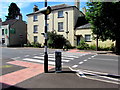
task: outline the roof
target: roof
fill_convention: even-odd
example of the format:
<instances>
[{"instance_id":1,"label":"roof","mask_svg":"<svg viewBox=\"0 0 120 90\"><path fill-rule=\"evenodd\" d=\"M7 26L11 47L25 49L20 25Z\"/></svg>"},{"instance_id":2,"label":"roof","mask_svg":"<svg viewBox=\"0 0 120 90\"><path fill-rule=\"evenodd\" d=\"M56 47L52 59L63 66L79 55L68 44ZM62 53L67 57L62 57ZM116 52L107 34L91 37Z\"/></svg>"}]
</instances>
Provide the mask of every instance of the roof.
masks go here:
<instances>
[{"instance_id":1,"label":"roof","mask_svg":"<svg viewBox=\"0 0 120 90\"><path fill-rule=\"evenodd\" d=\"M74 29L76 29L83 25L87 24L88 22L85 18L85 16L79 16L78 18Z\"/></svg>"},{"instance_id":2,"label":"roof","mask_svg":"<svg viewBox=\"0 0 120 90\"><path fill-rule=\"evenodd\" d=\"M11 25L18 21L19 20L13 19L11 20L7 20L3 22L2 21L2 25L6 25L10 24Z\"/></svg>"},{"instance_id":3,"label":"roof","mask_svg":"<svg viewBox=\"0 0 120 90\"><path fill-rule=\"evenodd\" d=\"M76 6L72 6L65 4L61 4L59 5L51 6L52 11L60 9L69 8L74 7L78 8ZM27 16L40 13L40 10L29 14L27 14Z\"/></svg>"},{"instance_id":4,"label":"roof","mask_svg":"<svg viewBox=\"0 0 120 90\"><path fill-rule=\"evenodd\" d=\"M82 25L76 28L77 29L89 29L91 26L91 24L89 23Z\"/></svg>"}]
</instances>

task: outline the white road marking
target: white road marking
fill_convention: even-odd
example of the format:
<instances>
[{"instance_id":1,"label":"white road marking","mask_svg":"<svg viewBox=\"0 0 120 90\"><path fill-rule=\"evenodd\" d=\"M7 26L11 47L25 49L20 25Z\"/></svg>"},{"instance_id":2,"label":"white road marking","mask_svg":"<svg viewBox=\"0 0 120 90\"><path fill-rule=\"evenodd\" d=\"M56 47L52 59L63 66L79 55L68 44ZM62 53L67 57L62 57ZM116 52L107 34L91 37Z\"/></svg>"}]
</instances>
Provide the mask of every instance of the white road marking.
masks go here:
<instances>
[{"instance_id":1,"label":"white road marking","mask_svg":"<svg viewBox=\"0 0 120 90\"><path fill-rule=\"evenodd\" d=\"M33 58L42 59L43 61L44 57L42 57L34 56ZM69 62L71 60L62 60L62 62ZM55 61L55 59L53 58L48 58L48 60L52 60Z\"/></svg>"},{"instance_id":2,"label":"white road marking","mask_svg":"<svg viewBox=\"0 0 120 90\"><path fill-rule=\"evenodd\" d=\"M82 61L88 61L86 60L88 59L84 60Z\"/></svg>"},{"instance_id":3,"label":"white road marking","mask_svg":"<svg viewBox=\"0 0 120 90\"><path fill-rule=\"evenodd\" d=\"M13 57L15 58L10 58L14 60L21 58L19 57Z\"/></svg>"},{"instance_id":4,"label":"white road marking","mask_svg":"<svg viewBox=\"0 0 120 90\"><path fill-rule=\"evenodd\" d=\"M98 58L92 58L95 59L101 60L112 61L119 61L115 59L110 59Z\"/></svg>"},{"instance_id":5,"label":"white road marking","mask_svg":"<svg viewBox=\"0 0 120 90\"><path fill-rule=\"evenodd\" d=\"M96 56L91 56L92 58Z\"/></svg>"},{"instance_id":6,"label":"white road marking","mask_svg":"<svg viewBox=\"0 0 120 90\"><path fill-rule=\"evenodd\" d=\"M109 83L118 84L119 86L120 83L116 82L110 81L99 79L89 77L85 77L85 78L95 80L105 82Z\"/></svg>"},{"instance_id":7,"label":"white road marking","mask_svg":"<svg viewBox=\"0 0 120 90\"><path fill-rule=\"evenodd\" d=\"M83 62L79 62L79 64L83 64Z\"/></svg>"},{"instance_id":8,"label":"white road marking","mask_svg":"<svg viewBox=\"0 0 120 90\"><path fill-rule=\"evenodd\" d=\"M26 55L23 57L29 57L31 55Z\"/></svg>"},{"instance_id":9,"label":"white road marking","mask_svg":"<svg viewBox=\"0 0 120 90\"><path fill-rule=\"evenodd\" d=\"M72 68L74 68L78 67L78 65L73 65Z\"/></svg>"},{"instance_id":10,"label":"white road marking","mask_svg":"<svg viewBox=\"0 0 120 90\"><path fill-rule=\"evenodd\" d=\"M90 59L92 58L87 58Z\"/></svg>"},{"instance_id":11,"label":"white road marking","mask_svg":"<svg viewBox=\"0 0 120 90\"><path fill-rule=\"evenodd\" d=\"M45 62L42 60L33 59L29 58L26 58L22 60L34 62L38 62L43 64ZM48 64L55 65L55 62L48 61Z\"/></svg>"},{"instance_id":12,"label":"white road marking","mask_svg":"<svg viewBox=\"0 0 120 90\"><path fill-rule=\"evenodd\" d=\"M104 78L105 78L116 81L120 81L119 79L112 78L104 76L98 76Z\"/></svg>"}]
</instances>

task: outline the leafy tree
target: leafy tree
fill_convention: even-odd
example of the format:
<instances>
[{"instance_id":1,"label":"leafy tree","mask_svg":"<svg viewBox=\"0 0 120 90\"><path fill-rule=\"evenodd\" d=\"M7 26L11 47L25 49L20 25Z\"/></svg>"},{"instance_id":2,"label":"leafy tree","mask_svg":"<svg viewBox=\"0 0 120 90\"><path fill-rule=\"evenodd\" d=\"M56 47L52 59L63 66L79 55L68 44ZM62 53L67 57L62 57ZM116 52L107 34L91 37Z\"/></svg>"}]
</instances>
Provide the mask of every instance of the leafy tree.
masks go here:
<instances>
[{"instance_id":1,"label":"leafy tree","mask_svg":"<svg viewBox=\"0 0 120 90\"><path fill-rule=\"evenodd\" d=\"M67 44L66 43L66 39L61 35L57 35L56 33L52 32L48 32L48 46L51 48L63 48L63 45Z\"/></svg>"},{"instance_id":2,"label":"leafy tree","mask_svg":"<svg viewBox=\"0 0 120 90\"><path fill-rule=\"evenodd\" d=\"M16 3L11 3L8 9L8 16L6 16L6 20L15 19L16 19L17 16L20 15L20 10L18 6L17 7Z\"/></svg>"},{"instance_id":3,"label":"leafy tree","mask_svg":"<svg viewBox=\"0 0 120 90\"><path fill-rule=\"evenodd\" d=\"M120 10L120 2L88 2L87 5L89 8L87 14L86 12L86 17L89 21L90 24L91 22L92 28L93 35L94 33L97 37L98 40L98 38L101 39L103 41L104 41L108 39L113 40L111 41L116 41L116 48L115 52L120 54L120 34L119 36L120 32L120 12L119 14Z\"/></svg>"}]
</instances>

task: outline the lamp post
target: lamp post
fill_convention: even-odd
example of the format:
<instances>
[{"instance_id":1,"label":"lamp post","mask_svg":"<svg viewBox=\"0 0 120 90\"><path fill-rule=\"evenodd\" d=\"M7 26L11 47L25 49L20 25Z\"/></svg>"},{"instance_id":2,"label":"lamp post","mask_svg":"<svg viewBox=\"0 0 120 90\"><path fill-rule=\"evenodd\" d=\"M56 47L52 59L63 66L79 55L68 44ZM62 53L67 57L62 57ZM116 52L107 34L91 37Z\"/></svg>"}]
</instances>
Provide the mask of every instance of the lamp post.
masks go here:
<instances>
[{"instance_id":1,"label":"lamp post","mask_svg":"<svg viewBox=\"0 0 120 90\"><path fill-rule=\"evenodd\" d=\"M43 14L45 15L45 32L44 30L45 34L44 33L45 38L44 49L44 72L47 73L48 71L48 60L47 47L47 14ZM47 7L47 0L45 0L45 7Z\"/></svg>"},{"instance_id":2,"label":"lamp post","mask_svg":"<svg viewBox=\"0 0 120 90\"><path fill-rule=\"evenodd\" d=\"M44 42L44 72L47 73L48 71L48 60L47 47L47 38L48 40L47 35L47 15L51 13L51 7L49 5L47 8L47 0L45 0L45 8L40 9L40 11L43 15L44 13L45 18L44 19L45 21L44 22L45 28L44 26L45 31L44 29L44 34L42 33L44 36L45 37Z\"/></svg>"}]
</instances>

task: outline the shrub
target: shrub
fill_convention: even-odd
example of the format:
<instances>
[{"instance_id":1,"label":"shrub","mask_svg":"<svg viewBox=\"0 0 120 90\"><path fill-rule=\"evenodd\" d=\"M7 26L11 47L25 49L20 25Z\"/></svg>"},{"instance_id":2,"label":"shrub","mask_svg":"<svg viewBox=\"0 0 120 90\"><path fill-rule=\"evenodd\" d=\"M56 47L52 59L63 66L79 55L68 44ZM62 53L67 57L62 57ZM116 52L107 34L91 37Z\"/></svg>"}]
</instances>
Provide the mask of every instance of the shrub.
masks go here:
<instances>
[{"instance_id":1,"label":"shrub","mask_svg":"<svg viewBox=\"0 0 120 90\"><path fill-rule=\"evenodd\" d=\"M26 47L39 47L40 49L41 46L42 45L37 42L36 43L32 42L33 43L28 43L23 46Z\"/></svg>"},{"instance_id":2,"label":"shrub","mask_svg":"<svg viewBox=\"0 0 120 90\"><path fill-rule=\"evenodd\" d=\"M89 49L89 45L87 43L86 44L84 40L81 40L79 46L77 46L77 49L85 50Z\"/></svg>"},{"instance_id":3,"label":"shrub","mask_svg":"<svg viewBox=\"0 0 120 90\"><path fill-rule=\"evenodd\" d=\"M96 50L96 45L90 45L89 48L91 50Z\"/></svg>"},{"instance_id":4,"label":"shrub","mask_svg":"<svg viewBox=\"0 0 120 90\"><path fill-rule=\"evenodd\" d=\"M52 32L48 32L48 47L51 48L63 48L63 45L67 44L66 43L66 39L61 35L57 35L56 33Z\"/></svg>"}]
</instances>

